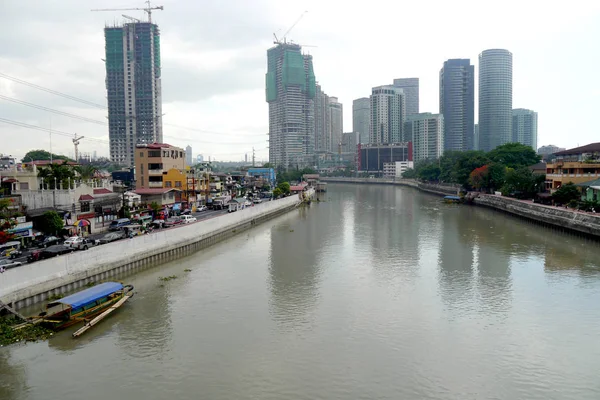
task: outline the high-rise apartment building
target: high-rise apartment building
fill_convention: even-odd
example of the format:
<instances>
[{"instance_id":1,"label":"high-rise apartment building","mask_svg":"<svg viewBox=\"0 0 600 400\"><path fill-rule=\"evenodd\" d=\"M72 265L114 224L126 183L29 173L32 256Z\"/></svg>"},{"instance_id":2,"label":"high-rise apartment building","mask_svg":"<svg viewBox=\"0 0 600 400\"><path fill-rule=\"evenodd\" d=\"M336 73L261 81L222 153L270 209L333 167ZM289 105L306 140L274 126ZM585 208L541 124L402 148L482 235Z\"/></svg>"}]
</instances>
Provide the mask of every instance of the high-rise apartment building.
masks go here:
<instances>
[{"instance_id":1,"label":"high-rise apartment building","mask_svg":"<svg viewBox=\"0 0 600 400\"><path fill-rule=\"evenodd\" d=\"M268 68L266 76L266 100L269 105L269 161L276 166L291 167L314 165L315 145L315 107L314 102L316 91L316 82L313 67L312 56L302 54L300 45L289 43L280 43L267 51L268 63Z\"/></svg>"},{"instance_id":2,"label":"high-rise apartment building","mask_svg":"<svg viewBox=\"0 0 600 400\"><path fill-rule=\"evenodd\" d=\"M337 153L339 151L339 147L342 140L343 128L343 107L342 103L339 103L337 97L329 97L329 107L330 121L331 127L330 132L331 134L329 144L329 151Z\"/></svg>"},{"instance_id":3,"label":"high-rise apartment building","mask_svg":"<svg viewBox=\"0 0 600 400\"><path fill-rule=\"evenodd\" d=\"M110 151L111 160L124 166L133 166L136 145L162 142L162 111L160 45L160 33L157 25L147 22L137 22L105 28L105 55Z\"/></svg>"},{"instance_id":4,"label":"high-rise apartment building","mask_svg":"<svg viewBox=\"0 0 600 400\"><path fill-rule=\"evenodd\" d=\"M512 109L512 142L517 142L532 147L535 151L537 148L538 122L538 114L534 111L526 109Z\"/></svg>"},{"instance_id":5,"label":"high-rise apartment building","mask_svg":"<svg viewBox=\"0 0 600 400\"><path fill-rule=\"evenodd\" d=\"M187 147L186 145L186 163L189 167L190 166L193 164L192 152L192 148L189 144Z\"/></svg>"},{"instance_id":6,"label":"high-rise apartment building","mask_svg":"<svg viewBox=\"0 0 600 400\"><path fill-rule=\"evenodd\" d=\"M372 93L370 99L370 104L371 108L370 115L370 128L369 143L374 144L380 144L397 143L403 141L403 127L406 117L405 95L403 89L390 85L386 85L372 88Z\"/></svg>"},{"instance_id":7,"label":"high-rise apartment building","mask_svg":"<svg viewBox=\"0 0 600 400\"><path fill-rule=\"evenodd\" d=\"M548 156L558 152L566 150L566 148L553 145L545 145L547 146L542 146L537 150L537 154L544 156Z\"/></svg>"},{"instance_id":8,"label":"high-rise apartment building","mask_svg":"<svg viewBox=\"0 0 600 400\"><path fill-rule=\"evenodd\" d=\"M480 150L479 139L479 124L475 124L474 127L474 150Z\"/></svg>"},{"instance_id":9,"label":"high-rise apartment building","mask_svg":"<svg viewBox=\"0 0 600 400\"><path fill-rule=\"evenodd\" d=\"M469 59L451 59L445 61L439 75L439 108L440 112L444 117L444 145L445 151L463 151L475 149L474 137L474 68Z\"/></svg>"},{"instance_id":10,"label":"high-rise apartment building","mask_svg":"<svg viewBox=\"0 0 600 400\"><path fill-rule=\"evenodd\" d=\"M427 159L433 160L442 156L444 152L444 118L442 114L422 113L414 115L408 116L405 125L405 135L411 138L413 149L413 158L415 162Z\"/></svg>"},{"instance_id":11,"label":"high-rise apartment building","mask_svg":"<svg viewBox=\"0 0 600 400\"><path fill-rule=\"evenodd\" d=\"M365 97L363 98L355 99L353 102L353 131L358 132L360 137L359 139L360 143L369 143L369 132L370 110L370 99Z\"/></svg>"},{"instance_id":12,"label":"high-rise apartment building","mask_svg":"<svg viewBox=\"0 0 600 400\"><path fill-rule=\"evenodd\" d=\"M314 105L315 109L314 114L315 127L314 129L315 137L314 141L315 145L315 152L319 155L323 155L329 151L329 146L331 134L331 128L329 106L329 96L323 92L321 86L317 84L316 87L316 93L314 101Z\"/></svg>"},{"instance_id":13,"label":"high-rise apartment building","mask_svg":"<svg viewBox=\"0 0 600 400\"><path fill-rule=\"evenodd\" d=\"M405 104L406 102L406 115L419 114L419 78L400 78L398 79L394 79L393 86L403 89L404 93L406 97Z\"/></svg>"},{"instance_id":14,"label":"high-rise apartment building","mask_svg":"<svg viewBox=\"0 0 600 400\"><path fill-rule=\"evenodd\" d=\"M488 151L512 140L512 53L503 49L490 49L482 52L479 56L479 132L479 150Z\"/></svg>"}]
</instances>

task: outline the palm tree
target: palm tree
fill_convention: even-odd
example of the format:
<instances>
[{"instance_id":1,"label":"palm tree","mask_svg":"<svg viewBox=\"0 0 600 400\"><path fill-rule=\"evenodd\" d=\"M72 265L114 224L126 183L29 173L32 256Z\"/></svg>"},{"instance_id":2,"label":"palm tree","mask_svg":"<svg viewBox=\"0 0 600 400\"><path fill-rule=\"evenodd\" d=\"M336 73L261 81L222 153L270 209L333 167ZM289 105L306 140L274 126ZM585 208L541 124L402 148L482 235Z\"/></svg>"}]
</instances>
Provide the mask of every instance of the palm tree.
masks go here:
<instances>
[{"instance_id":1,"label":"palm tree","mask_svg":"<svg viewBox=\"0 0 600 400\"><path fill-rule=\"evenodd\" d=\"M88 181L94 178L98 170L95 166L89 164L87 165L83 165L75 167L76 172L79 174L80 178L84 181Z\"/></svg>"}]
</instances>

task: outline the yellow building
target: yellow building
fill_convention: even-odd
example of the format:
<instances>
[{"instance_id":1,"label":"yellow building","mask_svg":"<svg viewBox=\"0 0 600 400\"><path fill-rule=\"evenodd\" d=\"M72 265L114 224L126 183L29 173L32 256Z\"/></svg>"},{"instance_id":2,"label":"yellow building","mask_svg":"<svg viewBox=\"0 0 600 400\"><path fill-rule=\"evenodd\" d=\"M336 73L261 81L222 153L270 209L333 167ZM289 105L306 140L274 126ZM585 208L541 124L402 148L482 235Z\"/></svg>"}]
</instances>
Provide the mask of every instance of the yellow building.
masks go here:
<instances>
[{"instance_id":1,"label":"yellow building","mask_svg":"<svg viewBox=\"0 0 600 400\"><path fill-rule=\"evenodd\" d=\"M591 181L600 177L600 142L567 150L558 152L554 154L554 159L547 163L546 168L546 182L547 188L553 191L557 189L564 184L571 182L577 184Z\"/></svg>"}]
</instances>

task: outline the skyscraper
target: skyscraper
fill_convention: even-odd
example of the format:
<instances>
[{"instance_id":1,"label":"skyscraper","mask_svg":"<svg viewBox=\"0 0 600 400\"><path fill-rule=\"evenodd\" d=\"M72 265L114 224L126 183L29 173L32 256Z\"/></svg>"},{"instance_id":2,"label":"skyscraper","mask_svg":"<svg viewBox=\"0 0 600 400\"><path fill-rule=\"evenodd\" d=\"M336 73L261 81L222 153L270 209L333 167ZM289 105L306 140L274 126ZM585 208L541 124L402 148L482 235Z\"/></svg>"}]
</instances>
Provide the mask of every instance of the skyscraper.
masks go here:
<instances>
[{"instance_id":1,"label":"skyscraper","mask_svg":"<svg viewBox=\"0 0 600 400\"><path fill-rule=\"evenodd\" d=\"M370 138L369 143L374 144L398 143L403 141L403 127L406 117L405 95L403 89L390 85L373 87L370 99L370 104L371 108L370 115Z\"/></svg>"},{"instance_id":2,"label":"skyscraper","mask_svg":"<svg viewBox=\"0 0 600 400\"><path fill-rule=\"evenodd\" d=\"M188 145L185 150L186 164L187 166L191 166L193 164L192 153L192 147L189 145Z\"/></svg>"},{"instance_id":3,"label":"skyscraper","mask_svg":"<svg viewBox=\"0 0 600 400\"><path fill-rule=\"evenodd\" d=\"M315 139L314 100L316 92L316 83L313 67L312 56L302 54L300 45L289 43L280 43L267 51L268 63L268 68L266 76L266 100L269 104L269 161L276 166L291 167L313 165L315 150Z\"/></svg>"},{"instance_id":4,"label":"skyscraper","mask_svg":"<svg viewBox=\"0 0 600 400\"><path fill-rule=\"evenodd\" d=\"M111 161L127 166L133 166L135 146L139 144L148 144L162 141L162 109L161 86L160 33L157 25L147 22L138 22L134 23L126 23L122 26L105 27L105 56L110 148Z\"/></svg>"},{"instance_id":5,"label":"skyscraper","mask_svg":"<svg viewBox=\"0 0 600 400\"><path fill-rule=\"evenodd\" d=\"M315 129L314 127L315 137L315 152L318 154L323 154L328 151L329 138L331 137L331 130L329 106L329 96L323 92L321 86L317 84L316 87L316 93L314 101L314 105L315 109L314 113Z\"/></svg>"},{"instance_id":6,"label":"skyscraper","mask_svg":"<svg viewBox=\"0 0 600 400\"><path fill-rule=\"evenodd\" d=\"M342 103L339 103L337 97L329 97L329 110L330 118L329 118L331 126L330 131L331 135L329 141L329 151L336 153L340 152L339 151L339 146L342 140L343 128L343 107Z\"/></svg>"},{"instance_id":7,"label":"skyscraper","mask_svg":"<svg viewBox=\"0 0 600 400\"><path fill-rule=\"evenodd\" d=\"M442 114L422 113L414 115L408 116L405 125L405 137L409 138L408 141L411 141L413 146L413 160L416 162L426 159L434 160L442 156L444 152L444 118Z\"/></svg>"},{"instance_id":8,"label":"skyscraper","mask_svg":"<svg viewBox=\"0 0 600 400\"><path fill-rule=\"evenodd\" d=\"M360 143L369 143L369 130L370 108L370 99L365 97L364 98L360 98L353 101L353 131L359 133L359 137Z\"/></svg>"},{"instance_id":9,"label":"skyscraper","mask_svg":"<svg viewBox=\"0 0 600 400\"><path fill-rule=\"evenodd\" d=\"M470 59L452 59L445 61L439 75L439 108L440 112L444 117L444 151L460 151L473 150L475 145L474 140L474 66L470 64Z\"/></svg>"},{"instance_id":10,"label":"skyscraper","mask_svg":"<svg viewBox=\"0 0 600 400\"><path fill-rule=\"evenodd\" d=\"M512 109L512 142L518 142L531 147L537 151L538 117L537 112L526 109Z\"/></svg>"},{"instance_id":11,"label":"skyscraper","mask_svg":"<svg viewBox=\"0 0 600 400\"><path fill-rule=\"evenodd\" d=\"M474 127L474 150L480 150L479 139L479 124L475 124Z\"/></svg>"},{"instance_id":12,"label":"skyscraper","mask_svg":"<svg viewBox=\"0 0 600 400\"><path fill-rule=\"evenodd\" d=\"M512 138L512 53L503 49L490 49L482 52L479 57L479 150L489 151L502 144L510 142Z\"/></svg>"},{"instance_id":13,"label":"skyscraper","mask_svg":"<svg viewBox=\"0 0 600 400\"><path fill-rule=\"evenodd\" d=\"M406 115L419 114L419 78L401 78L399 79L394 79L393 86L403 89L404 93L406 97Z\"/></svg>"}]
</instances>

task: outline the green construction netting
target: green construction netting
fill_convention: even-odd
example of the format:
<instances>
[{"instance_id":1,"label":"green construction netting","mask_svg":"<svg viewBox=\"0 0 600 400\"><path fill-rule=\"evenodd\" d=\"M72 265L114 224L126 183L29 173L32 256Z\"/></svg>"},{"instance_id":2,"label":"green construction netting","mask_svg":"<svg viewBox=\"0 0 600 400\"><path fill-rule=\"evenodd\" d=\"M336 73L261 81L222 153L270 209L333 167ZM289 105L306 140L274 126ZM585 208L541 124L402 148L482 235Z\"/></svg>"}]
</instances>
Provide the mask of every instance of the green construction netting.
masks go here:
<instances>
[{"instance_id":1,"label":"green construction netting","mask_svg":"<svg viewBox=\"0 0 600 400\"><path fill-rule=\"evenodd\" d=\"M312 59L308 61L308 86L306 91L309 98L314 98L316 93L316 78L314 72L313 66Z\"/></svg>"},{"instance_id":2,"label":"green construction netting","mask_svg":"<svg viewBox=\"0 0 600 400\"><path fill-rule=\"evenodd\" d=\"M304 67L304 58L300 52L286 50L284 54L284 61L282 67L282 83L286 89L291 85L296 85L301 86L302 90L306 92L306 75Z\"/></svg>"},{"instance_id":3,"label":"green construction netting","mask_svg":"<svg viewBox=\"0 0 600 400\"><path fill-rule=\"evenodd\" d=\"M155 31L154 40L154 59L156 78L160 77L161 73L160 66L161 66L160 53L160 36Z\"/></svg>"},{"instance_id":4,"label":"green construction netting","mask_svg":"<svg viewBox=\"0 0 600 400\"><path fill-rule=\"evenodd\" d=\"M269 102L277 100L277 96L276 73L274 71L270 71L266 73L266 101Z\"/></svg>"},{"instance_id":5,"label":"green construction netting","mask_svg":"<svg viewBox=\"0 0 600 400\"><path fill-rule=\"evenodd\" d=\"M107 70L118 70L123 68L123 30L120 28L106 28L105 31L106 46L105 44L106 66Z\"/></svg>"}]
</instances>

